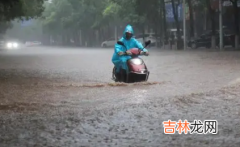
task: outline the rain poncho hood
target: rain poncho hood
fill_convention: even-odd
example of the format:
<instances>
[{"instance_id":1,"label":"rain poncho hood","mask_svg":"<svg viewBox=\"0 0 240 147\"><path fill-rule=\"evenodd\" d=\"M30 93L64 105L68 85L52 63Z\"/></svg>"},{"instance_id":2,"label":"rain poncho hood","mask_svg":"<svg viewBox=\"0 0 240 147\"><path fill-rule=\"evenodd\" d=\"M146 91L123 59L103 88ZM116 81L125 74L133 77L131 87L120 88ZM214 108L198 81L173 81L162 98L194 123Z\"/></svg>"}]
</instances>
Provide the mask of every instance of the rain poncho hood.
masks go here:
<instances>
[{"instance_id":1,"label":"rain poncho hood","mask_svg":"<svg viewBox=\"0 0 240 147\"><path fill-rule=\"evenodd\" d=\"M137 48L143 51L147 52L147 49L144 48L142 44L133 37L129 40L126 39L126 32L131 32L134 36L134 31L132 26L131 25L127 25L123 33L123 36L119 41L123 42L125 44L126 48L118 44L115 44L115 48L114 53L112 59L112 61L116 68L118 73L120 70L120 68L127 70L128 70L127 63L126 65L127 60L131 58L131 56L123 55L125 56L119 56L118 53L120 52L124 52L132 48Z\"/></svg>"},{"instance_id":2,"label":"rain poncho hood","mask_svg":"<svg viewBox=\"0 0 240 147\"><path fill-rule=\"evenodd\" d=\"M123 38L126 39L126 32L129 32L133 34L131 35L134 35L134 31L131 25L127 25L123 33Z\"/></svg>"}]
</instances>

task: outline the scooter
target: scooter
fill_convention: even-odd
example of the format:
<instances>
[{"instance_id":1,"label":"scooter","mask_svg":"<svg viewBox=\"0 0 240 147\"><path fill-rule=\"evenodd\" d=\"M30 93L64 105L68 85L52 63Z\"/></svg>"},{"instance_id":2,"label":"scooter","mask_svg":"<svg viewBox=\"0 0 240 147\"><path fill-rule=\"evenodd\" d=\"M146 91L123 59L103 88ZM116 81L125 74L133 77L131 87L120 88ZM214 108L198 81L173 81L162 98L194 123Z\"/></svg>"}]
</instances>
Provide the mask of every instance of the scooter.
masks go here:
<instances>
[{"instance_id":1,"label":"scooter","mask_svg":"<svg viewBox=\"0 0 240 147\"><path fill-rule=\"evenodd\" d=\"M146 55L145 52L144 52L137 48L133 48L127 51L131 53L131 57L128 61L127 59L127 65L128 69L127 71L121 68L120 69L120 76L117 76L116 73L116 67L113 68L112 77L112 79L116 82L123 82L127 83L142 82L147 81L150 73L147 68L147 67L144 62L143 59L139 58L139 55ZM123 42L119 41L118 40L117 44L121 45L127 49ZM151 42L150 40L145 42L145 46L144 48L151 44ZM124 55L128 55L125 51L124 54Z\"/></svg>"}]
</instances>

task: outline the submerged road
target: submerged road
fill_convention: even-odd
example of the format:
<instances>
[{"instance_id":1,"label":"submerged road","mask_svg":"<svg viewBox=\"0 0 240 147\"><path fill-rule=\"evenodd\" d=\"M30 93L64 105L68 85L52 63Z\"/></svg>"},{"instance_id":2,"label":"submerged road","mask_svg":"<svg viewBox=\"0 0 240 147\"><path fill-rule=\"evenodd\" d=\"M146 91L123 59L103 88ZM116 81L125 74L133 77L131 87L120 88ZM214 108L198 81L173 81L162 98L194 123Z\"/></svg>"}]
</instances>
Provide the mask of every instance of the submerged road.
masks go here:
<instances>
[{"instance_id":1,"label":"submerged road","mask_svg":"<svg viewBox=\"0 0 240 147\"><path fill-rule=\"evenodd\" d=\"M240 141L240 52L180 51L159 51L155 49L150 49L150 57L143 57L151 73L150 72L149 83L128 84L114 83L111 79L111 73L113 66L110 60L114 49L90 48L67 48L45 47L34 47L13 51L0 51L0 147L21 147L32 146L36 147L49 146L58 147L99 146L190 146L202 147L207 146L216 147L233 146L240 147ZM183 120L218 120L218 134L170 135L165 135L162 122L170 119L174 121Z\"/></svg>"}]
</instances>

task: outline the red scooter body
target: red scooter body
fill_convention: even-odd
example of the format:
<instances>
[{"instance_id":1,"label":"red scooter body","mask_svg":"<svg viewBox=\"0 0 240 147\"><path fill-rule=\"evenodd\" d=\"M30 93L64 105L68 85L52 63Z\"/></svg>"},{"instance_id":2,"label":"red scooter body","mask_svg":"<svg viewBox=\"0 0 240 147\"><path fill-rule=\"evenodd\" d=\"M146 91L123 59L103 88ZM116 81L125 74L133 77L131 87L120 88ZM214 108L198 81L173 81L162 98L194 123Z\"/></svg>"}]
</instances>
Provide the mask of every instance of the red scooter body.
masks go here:
<instances>
[{"instance_id":1,"label":"red scooter body","mask_svg":"<svg viewBox=\"0 0 240 147\"><path fill-rule=\"evenodd\" d=\"M129 50L132 54L132 58L127 61L127 63L129 70L130 73L141 74L146 74L147 70L147 68L143 60L137 56L141 55L139 54L141 53L140 50L136 48L133 48Z\"/></svg>"}]
</instances>

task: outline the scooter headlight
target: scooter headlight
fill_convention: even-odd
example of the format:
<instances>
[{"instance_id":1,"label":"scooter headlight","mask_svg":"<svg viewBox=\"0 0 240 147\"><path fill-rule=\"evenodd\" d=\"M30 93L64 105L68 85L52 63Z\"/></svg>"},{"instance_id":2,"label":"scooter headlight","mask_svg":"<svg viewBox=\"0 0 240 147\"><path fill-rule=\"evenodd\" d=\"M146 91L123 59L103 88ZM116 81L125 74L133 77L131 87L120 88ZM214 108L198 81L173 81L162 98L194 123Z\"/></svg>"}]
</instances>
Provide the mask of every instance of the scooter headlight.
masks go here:
<instances>
[{"instance_id":1,"label":"scooter headlight","mask_svg":"<svg viewBox=\"0 0 240 147\"><path fill-rule=\"evenodd\" d=\"M14 48L17 48L18 47L18 43L14 43L12 44Z\"/></svg>"},{"instance_id":2,"label":"scooter headlight","mask_svg":"<svg viewBox=\"0 0 240 147\"><path fill-rule=\"evenodd\" d=\"M131 63L136 64L134 65L139 65L143 64L143 61L140 59L131 59L131 61L130 59Z\"/></svg>"},{"instance_id":3,"label":"scooter headlight","mask_svg":"<svg viewBox=\"0 0 240 147\"><path fill-rule=\"evenodd\" d=\"M13 44L11 43L7 43L7 48L12 48L13 46Z\"/></svg>"}]
</instances>

